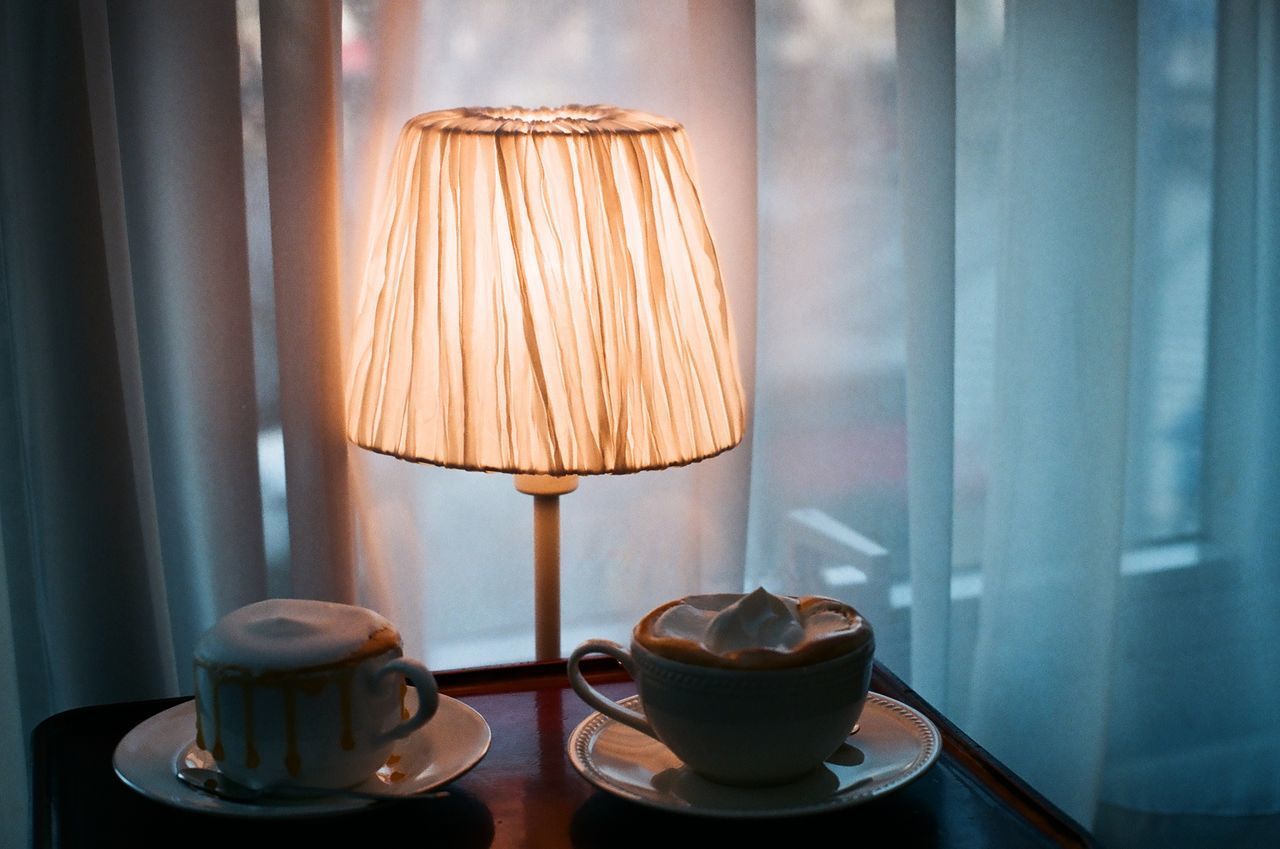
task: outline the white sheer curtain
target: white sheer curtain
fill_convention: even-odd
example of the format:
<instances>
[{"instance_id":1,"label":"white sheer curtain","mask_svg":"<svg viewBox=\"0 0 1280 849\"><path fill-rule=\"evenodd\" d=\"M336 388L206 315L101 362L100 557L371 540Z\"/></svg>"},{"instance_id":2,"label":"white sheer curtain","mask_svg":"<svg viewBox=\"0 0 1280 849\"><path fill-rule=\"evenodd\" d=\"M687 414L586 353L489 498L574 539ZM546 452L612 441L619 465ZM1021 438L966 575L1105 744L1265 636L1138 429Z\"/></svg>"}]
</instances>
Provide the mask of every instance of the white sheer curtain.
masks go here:
<instances>
[{"instance_id":1,"label":"white sheer curtain","mask_svg":"<svg viewBox=\"0 0 1280 849\"><path fill-rule=\"evenodd\" d=\"M1091 818L1102 762L1123 522L1130 286L1132 271L1137 56L1136 4L1104 3L1069 7L1009 4L1004 35L1005 98L1000 193L1002 225L997 274L991 455L982 567L983 589L975 654L970 728L1038 786L1052 785L1057 802L1083 821Z\"/></svg>"},{"instance_id":2,"label":"white sheer curtain","mask_svg":"<svg viewBox=\"0 0 1280 849\"><path fill-rule=\"evenodd\" d=\"M3 5L0 241L4 290L0 300L0 541L3 545L0 662L4 809L0 837L7 846L26 843L30 731L46 715L80 705L169 695L189 686L191 644L219 614L266 594L256 448L257 423L247 280L235 7L196 3L177 16L166 2Z\"/></svg>"},{"instance_id":3,"label":"white sheer curtain","mask_svg":"<svg viewBox=\"0 0 1280 849\"><path fill-rule=\"evenodd\" d=\"M1116 846L1206 846L1274 842L1280 830L1277 610L1280 576L1277 552L1276 315L1276 3L1029 2L934 4L900 2L759 4L761 302L748 575L787 590L834 593L861 606L878 626L878 654L1028 781Z\"/></svg>"}]
</instances>

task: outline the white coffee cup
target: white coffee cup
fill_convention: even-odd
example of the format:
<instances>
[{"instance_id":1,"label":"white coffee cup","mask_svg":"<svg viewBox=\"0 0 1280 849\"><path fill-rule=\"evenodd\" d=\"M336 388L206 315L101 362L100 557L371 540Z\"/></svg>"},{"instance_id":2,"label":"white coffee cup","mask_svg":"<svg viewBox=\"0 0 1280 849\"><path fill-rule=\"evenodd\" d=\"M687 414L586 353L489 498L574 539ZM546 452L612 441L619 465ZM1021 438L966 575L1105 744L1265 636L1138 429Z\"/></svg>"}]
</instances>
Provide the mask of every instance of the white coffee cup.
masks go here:
<instances>
[{"instance_id":1,"label":"white coffee cup","mask_svg":"<svg viewBox=\"0 0 1280 849\"><path fill-rule=\"evenodd\" d=\"M211 752L221 772L236 781L254 787L296 786L338 788L354 785L368 778L385 763L396 741L424 725L436 712L439 697L433 676L419 661L403 658L401 637L388 620L363 607L303 599L271 599L231 611L200 638L194 654L198 746ZM406 678L416 686L419 707L411 717L405 709Z\"/></svg>"},{"instance_id":2,"label":"white coffee cup","mask_svg":"<svg viewBox=\"0 0 1280 849\"><path fill-rule=\"evenodd\" d=\"M735 668L730 664L716 666L693 663L656 653L637 638L638 625L628 650L609 640L586 640L568 658L569 681L577 694L598 712L664 743L687 767L708 778L728 784L763 785L791 782L817 767L843 743L857 722L868 692L874 648L870 629L847 651L812 662L769 668ZM585 681L579 665L584 655L601 653L619 660L638 686L641 712L609 700ZM652 621L652 612L640 624Z\"/></svg>"}]
</instances>

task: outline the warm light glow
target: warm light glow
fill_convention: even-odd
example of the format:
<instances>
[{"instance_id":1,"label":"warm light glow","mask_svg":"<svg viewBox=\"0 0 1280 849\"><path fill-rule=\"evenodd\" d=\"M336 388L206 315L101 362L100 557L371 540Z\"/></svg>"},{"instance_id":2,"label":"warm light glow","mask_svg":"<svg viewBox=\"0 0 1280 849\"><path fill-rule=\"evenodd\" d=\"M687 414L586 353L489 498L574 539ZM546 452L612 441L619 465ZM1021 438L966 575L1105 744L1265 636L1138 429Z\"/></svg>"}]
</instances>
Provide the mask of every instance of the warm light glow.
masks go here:
<instances>
[{"instance_id":1,"label":"warm light glow","mask_svg":"<svg viewBox=\"0 0 1280 849\"><path fill-rule=\"evenodd\" d=\"M554 474L620 473L685 464L727 450L743 437L744 409L732 324L712 240L702 212L688 140L680 124L656 116L605 106L572 106L550 109L459 109L422 114L405 124L394 156L388 200L376 231L356 325L348 390L348 435L358 445L404 458L459 468Z\"/></svg>"}]
</instances>

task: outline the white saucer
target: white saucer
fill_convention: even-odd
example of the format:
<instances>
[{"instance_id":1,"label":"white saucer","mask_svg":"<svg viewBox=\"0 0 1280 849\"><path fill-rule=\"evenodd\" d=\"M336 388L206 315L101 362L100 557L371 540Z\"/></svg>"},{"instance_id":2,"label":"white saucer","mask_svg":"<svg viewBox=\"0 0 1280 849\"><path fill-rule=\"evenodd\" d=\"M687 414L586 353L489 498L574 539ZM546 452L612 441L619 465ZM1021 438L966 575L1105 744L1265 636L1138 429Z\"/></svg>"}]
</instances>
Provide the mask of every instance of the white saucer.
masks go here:
<instances>
[{"instance_id":1,"label":"white saucer","mask_svg":"<svg viewBox=\"0 0 1280 849\"><path fill-rule=\"evenodd\" d=\"M114 771L128 786L154 800L184 809L234 816L269 818L335 813L366 807L381 800L338 796L295 799L262 799L247 803L222 799L186 785L175 776L179 766L216 767L210 754L194 745L194 701L187 701L145 720L128 733L116 747L113 758ZM482 716L468 705L441 694L437 714L423 727L398 742L385 767L356 788L392 799L410 797L439 787L465 774L487 754L491 739L490 729ZM416 693L411 687L406 695L406 709L416 710Z\"/></svg>"},{"instance_id":2,"label":"white saucer","mask_svg":"<svg viewBox=\"0 0 1280 849\"><path fill-rule=\"evenodd\" d=\"M934 762L941 751L941 737L935 725L915 710L879 694L869 693L856 731L822 767L796 782L768 787L738 787L715 783L692 772L661 742L594 712L574 729L567 744L571 762L582 776L601 790L652 808L717 817L772 817L814 813L855 805L894 791L918 776ZM623 705L638 708L638 696L620 700Z\"/></svg>"}]
</instances>

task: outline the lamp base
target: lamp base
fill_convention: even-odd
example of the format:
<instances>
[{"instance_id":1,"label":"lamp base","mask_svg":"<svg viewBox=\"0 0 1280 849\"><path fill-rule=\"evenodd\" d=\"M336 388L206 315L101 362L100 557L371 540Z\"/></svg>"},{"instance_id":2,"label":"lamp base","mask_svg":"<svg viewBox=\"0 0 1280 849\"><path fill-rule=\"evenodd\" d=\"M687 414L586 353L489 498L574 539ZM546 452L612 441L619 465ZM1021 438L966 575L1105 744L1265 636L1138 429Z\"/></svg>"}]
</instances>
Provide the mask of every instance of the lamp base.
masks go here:
<instances>
[{"instance_id":1,"label":"lamp base","mask_svg":"<svg viewBox=\"0 0 1280 849\"><path fill-rule=\"evenodd\" d=\"M516 475L514 483L517 491L534 497L534 540L535 652L536 660L560 659L560 630L559 496L576 490L578 483L578 476Z\"/></svg>"}]
</instances>

